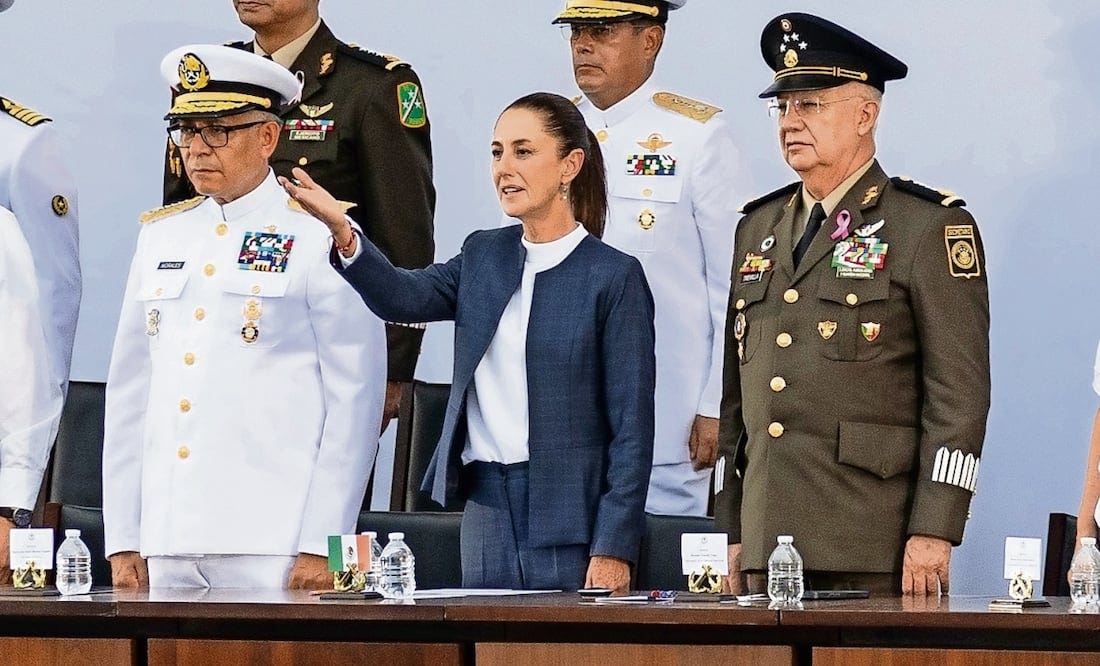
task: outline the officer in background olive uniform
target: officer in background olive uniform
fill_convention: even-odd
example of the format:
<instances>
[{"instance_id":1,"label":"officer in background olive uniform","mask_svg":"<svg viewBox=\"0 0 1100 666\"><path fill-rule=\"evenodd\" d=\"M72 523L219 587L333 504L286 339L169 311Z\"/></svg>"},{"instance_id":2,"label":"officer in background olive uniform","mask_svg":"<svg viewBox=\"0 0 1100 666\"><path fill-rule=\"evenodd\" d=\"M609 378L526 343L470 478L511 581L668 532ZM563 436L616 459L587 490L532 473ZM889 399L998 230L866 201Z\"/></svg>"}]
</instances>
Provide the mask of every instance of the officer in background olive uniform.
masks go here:
<instances>
[{"instance_id":1,"label":"officer in background olive uniform","mask_svg":"<svg viewBox=\"0 0 1100 666\"><path fill-rule=\"evenodd\" d=\"M776 72L774 83L760 97L772 98L784 157L802 180L746 205L736 236L726 342L716 501L717 525L730 533L731 588L740 588L740 571L749 572L749 587L760 588L777 535L790 534L804 558L809 588L852 587L921 594L947 590L950 548L960 543L975 487L989 404L988 297L983 250L975 223L957 196L886 175L874 158L874 137L885 81L904 78L907 66L846 29L814 16L787 13L767 24L760 41L764 59Z\"/></svg>"},{"instance_id":2,"label":"officer in background olive uniform","mask_svg":"<svg viewBox=\"0 0 1100 666\"><path fill-rule=\"evenodd\" d=\"M657 372L654 457L646 505L647 513L706 516L712 470L717 454L718 416L721 393L723 333L729 289L729 270L737 205L743 196L740 157L721 109L662 88L653 78L656 59L663 43L669 12L683 7L687 0L634 0L630 2L605 2L601 0L569 0L555 21L569 31L575 81L584 94L575 101L601 146L607 169L609 214L602 240L640 260L655 299Z\"/></svg>"},{"instance_id":3,"label":"officer in background olive uniform","mask_svg":"<svg viewBox=\"0 0 1100 666\"><path fill-rule=\"evenodd\" d=\"M5 357L0 363L0 375L5 379L0 391L0 584L9 577L7 530L29 525L56 432L68 379L81 293L81 272L79 259L76 185L62 158L63 153L49 118L4 96L0 99L0 326L0 347ZM0 0L0 12L10 8L12 0Z\"/></svg>"},{"instance_id":4,"label":"officer in background olive uniform","mask_svg":"<svg viewBox=\"0 0 1100 666\"><path fill-rule=\"evenodd\" d=\"M290 15L266 5L256 6L234 1L240 20L255 31L254 41L230 44L269 57L305 79L301 103L283 111L283 133L270 163L277 175L290 177L292 167L300 166L337 198L357 205L348 212L368 236L397 267L424 268L435 259L432 220L435 206L429 125L421 83L411 66L393 57L370 52L338 40L318 14L318 0L297 0L303 10ZM423 335L423 326L387 326L389 361L385 423L396 414L401 383L412 381ZM164 204L194 197L177 148L169 140L166 154ZM289 43L282 35L297 35Z\"/></svg>"}]
</instances>

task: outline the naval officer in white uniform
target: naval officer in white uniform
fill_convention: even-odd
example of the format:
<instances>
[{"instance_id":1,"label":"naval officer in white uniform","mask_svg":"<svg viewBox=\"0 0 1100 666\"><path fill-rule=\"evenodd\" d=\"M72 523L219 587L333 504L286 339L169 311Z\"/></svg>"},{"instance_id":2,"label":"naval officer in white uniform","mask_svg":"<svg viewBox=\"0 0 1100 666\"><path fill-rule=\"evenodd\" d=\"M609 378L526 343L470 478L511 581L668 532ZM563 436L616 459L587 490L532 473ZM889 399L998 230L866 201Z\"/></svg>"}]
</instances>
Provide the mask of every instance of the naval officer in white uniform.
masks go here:
<instances>
[{"instance_id":1,"label":"naval officer in white uniform","mask_svg":"<svg viewBox=\"0 0 1100 666\"><path fill-rule=\"evenodd\" d=\"M221 46L195 45L175 50L165 57L160 70L176 93L168 118L170 138L180 147L189 178L203 196L146 213L132 264L108 379L103 471L105 537L115 585L164 587L314 587L332 583L326 567L327 537L353 531L377 447L386 377L385 327L327 262L331 239L322 226L291 203L267 164L282 129L276 112L299 97L300 83L287 69L252 53Z\"/></svg>"},{"instance_id":2,"label":"naval officer in white uniform","mask_svg":"<svg viewBox=\"0 0 1100 666\"><path fill-rule=\"evenodd\" d=\"M744 196L738 153L718 108L665 90L652 81L655 61L663 42L669 10L681 8L687 0L570 0L555 22L569 32L575 79L583 95L576 103L601 144L607 167L610 210L603 241L640 259L655 299L657 366L654 463L646 509L650 513L685 515L706 514L710 473L716 459L723 337L738 197Z\"/></svg>"},{"instance_id":3,"label":"naval officer in white uniform","mask_svg":"<svg viewBox=\"0 0 1100 666\"><path fill-rule=\"evenodd\" d=\"M78 251L77 197L74 181L62 159L63 153L49 118L6 97L0 97L0 260L0 347L4 355L0 362L0 376L5 379L0 391L0 585L10 578L8 530L29 525L57 429L68 376L81 294L81 276ZM0 12L10 8L12 0L0 0Z\"/></svg>"}]
</instances>

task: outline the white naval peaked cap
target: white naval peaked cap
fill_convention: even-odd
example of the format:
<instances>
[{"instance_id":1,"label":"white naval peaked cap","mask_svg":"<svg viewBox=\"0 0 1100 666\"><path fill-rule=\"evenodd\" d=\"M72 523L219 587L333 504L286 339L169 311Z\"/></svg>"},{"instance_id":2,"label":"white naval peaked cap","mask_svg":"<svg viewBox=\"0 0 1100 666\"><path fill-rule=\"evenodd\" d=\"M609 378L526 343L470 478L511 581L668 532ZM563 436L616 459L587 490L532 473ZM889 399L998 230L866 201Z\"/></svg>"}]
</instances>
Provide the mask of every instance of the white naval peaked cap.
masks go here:
<instances>
[{"instance_id":1,"label":"white naval peaked cap","mask_svg":"<svg viewBox=\"0 0 1100 666\"><path fill-rule=\"evenodd\" d=\"M258 109L277 114L284 108L298 101L301 94L302 82L284 67L271 60L241 49L220 45L196 44L179 47L167 54L160 64L161 75L174 91L173 105L164 119L192 117L218 117Z\"/></svg>"}]
</instances>

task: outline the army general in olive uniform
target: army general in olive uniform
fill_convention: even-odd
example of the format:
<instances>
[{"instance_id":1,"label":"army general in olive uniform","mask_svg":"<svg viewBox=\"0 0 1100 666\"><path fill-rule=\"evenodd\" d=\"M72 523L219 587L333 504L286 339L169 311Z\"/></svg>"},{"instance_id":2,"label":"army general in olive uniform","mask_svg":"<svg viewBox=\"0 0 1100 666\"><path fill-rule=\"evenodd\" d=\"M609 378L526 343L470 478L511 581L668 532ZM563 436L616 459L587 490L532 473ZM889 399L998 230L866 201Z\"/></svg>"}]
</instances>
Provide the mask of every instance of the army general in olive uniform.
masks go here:
<instances>
[{"instance_id":1,"label":"army general in olive uniform","mask_svg":"<svg viewBox=\"0 0 1100 666\"><path fill-rule=\"evenodd\" d=\"M395 265L406 268L424 267L434 260L433 219L436 193L433 186L429 120L419 79L410 66L392 57L366 51L338 40L318 15L319 0L232 0L241 22L256 31L254 41L230 44L269 57L305 78L301 103L284 111L282 135L270 163L277 175L289 177L292 167L299 166L337 198L357 205L348 212L365 233ZM422 327L388 325L389 364L385 422L396 414L399 382L412 381L423 334ZM195 196L185 175L178 148L167 142L164 201L168 204Z\"/></svg>"},{"instance_id":2,"label":"army general in olive uniform","mask_svg":"<svg viewBox=\"0 0 1100 666\"><path fill-rule=\"evenodd\" d=\"M989 404L988 297L983 251L975 222L955 196L887 175L874 158L874 137L885 81L903 78L908 70L902 62L842 27L805 14L787 14L772 21L761 36L764 58L776 72L774 84L763 93L778 120L781 151L802 180L745 206L736 235L727 327L716 500L716 523L730 534L731 589L738 591L745 571L750 587L760 588L777 535L790 533L804 558L808 588L853 587L930 594L947 588L951 546L960 543L976 481Z\"/></svg>"}]
</instances>

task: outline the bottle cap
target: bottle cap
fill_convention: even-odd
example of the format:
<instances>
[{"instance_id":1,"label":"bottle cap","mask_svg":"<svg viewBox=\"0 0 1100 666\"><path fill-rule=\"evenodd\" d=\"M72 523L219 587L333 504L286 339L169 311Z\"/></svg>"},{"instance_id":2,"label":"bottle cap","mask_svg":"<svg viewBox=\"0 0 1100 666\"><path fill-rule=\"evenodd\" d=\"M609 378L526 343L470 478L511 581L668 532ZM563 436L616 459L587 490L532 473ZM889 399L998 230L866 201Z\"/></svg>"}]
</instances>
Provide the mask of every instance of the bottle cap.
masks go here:
<instances>
[{"instance_id":1,"label":"bottle cap","mask_svg":"<svg viewBox=\"0 0 1100 666\"><path fill-rule=\"evenodd\" d=\"M1081 545L1088 546L1092 545L1096 545L1097 539L1094 537L1081 537Z\"/></svg>"},{"instance_id":2,"label":"bottle cap","mask_svg":"<svg viewBox=\"0 0 1100 666\"><path fill-rule=\"evenodd\" d=\"M393 540L404 540L404 532L392 532L388 534L388 539L392 541Z\"/></svg>"},{"instance_id":3,"label":"bottle cap","mask_svg":"<svg viewBox=\"0 0 1100 666\"><path fill-rule=\"evenodd\" d=\"M65 529L65 537L80 537L81 533L80 529Z\"/></svg>"},{"instance_id":4,"label":"bottle cap","mask_svg":"<svg viewBox=\"0 0 1100 666\"><path fill-rule=\"evenodd\" d=\"M377 532L373 531L362 531L361 535L370 537L373 539L377 539Z\"/></svg>"},{"instance_id":5,"label":"bottle cap","mask_svg":"<svg viewBox=\"0 0 1100 666\"><path fill-rule=\"evenodd\" d=\"M787 535L778 535L777 538L777 543L782 544L789 544L793 543L793 536Z\"/></svg>"}]
</instances>

